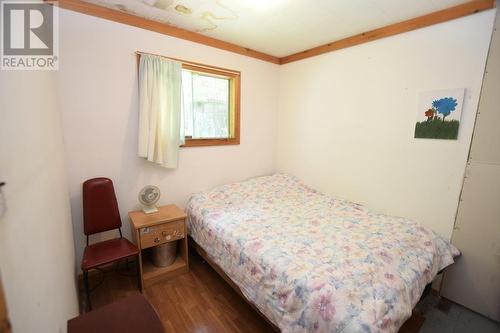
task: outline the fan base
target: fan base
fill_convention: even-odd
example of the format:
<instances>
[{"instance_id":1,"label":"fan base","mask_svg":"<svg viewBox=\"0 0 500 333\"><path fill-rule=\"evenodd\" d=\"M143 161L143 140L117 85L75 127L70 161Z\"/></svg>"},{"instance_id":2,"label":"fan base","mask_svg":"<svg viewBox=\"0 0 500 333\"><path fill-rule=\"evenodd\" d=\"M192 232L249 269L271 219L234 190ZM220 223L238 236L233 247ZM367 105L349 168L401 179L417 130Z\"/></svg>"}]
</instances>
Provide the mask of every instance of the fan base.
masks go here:
<instances>
[{"instance_id":1,"label":"fan base","mask_svg":"<svg viewBox=\"0 0 500 333\"><path fill-rule=\"evenodd\" d=\"M145 214L149 214L153 213L158 212L158 210L156 206L154 205L150 206L143 206L143 211Z\"/></svg>"}]
</instances>

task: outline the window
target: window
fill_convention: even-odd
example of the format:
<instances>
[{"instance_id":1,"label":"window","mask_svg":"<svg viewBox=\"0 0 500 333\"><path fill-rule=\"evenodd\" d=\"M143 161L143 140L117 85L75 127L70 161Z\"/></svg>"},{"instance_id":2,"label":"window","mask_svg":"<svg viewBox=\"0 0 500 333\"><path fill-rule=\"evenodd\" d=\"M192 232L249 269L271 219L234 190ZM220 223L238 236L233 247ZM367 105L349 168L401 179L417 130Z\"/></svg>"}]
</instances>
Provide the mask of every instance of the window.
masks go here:
<instances>
[{"instance_id":1,"label":"window","mask_svg":"<svg viewBox=\"0 0 500 333\"><path fill-rule=\"evenodd\" d=\"M182 106L185 140L184 147L196 146L227 145L239 144L240 72L184 63L182 71Z\"/></svg>"}]
</instances>

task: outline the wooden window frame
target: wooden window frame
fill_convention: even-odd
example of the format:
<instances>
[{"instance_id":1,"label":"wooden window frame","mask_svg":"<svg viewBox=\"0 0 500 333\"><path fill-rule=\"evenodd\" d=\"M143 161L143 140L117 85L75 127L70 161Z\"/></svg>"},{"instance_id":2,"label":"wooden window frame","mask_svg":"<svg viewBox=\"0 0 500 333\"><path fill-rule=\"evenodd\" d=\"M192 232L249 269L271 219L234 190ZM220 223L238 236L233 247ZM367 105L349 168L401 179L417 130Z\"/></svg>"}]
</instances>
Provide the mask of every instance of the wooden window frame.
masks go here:
<instances>
[{"instance_id":1,"label":"wooden window frame","mask_svg":"<svg viewBox=\"0 0 500 333\"><path fill-rule=\"evenodd\" d=\"M241 74L239 71L235 71L222 68L186 62L182 62L182 68L188 70L217 77L229 78L229 87L230 93L229 104L229 138L196 138L186 137L185 142L181 147L194 147L209 146L232 145L240 145L240 108L241 86Z\"/></svg>"}]
</instances>

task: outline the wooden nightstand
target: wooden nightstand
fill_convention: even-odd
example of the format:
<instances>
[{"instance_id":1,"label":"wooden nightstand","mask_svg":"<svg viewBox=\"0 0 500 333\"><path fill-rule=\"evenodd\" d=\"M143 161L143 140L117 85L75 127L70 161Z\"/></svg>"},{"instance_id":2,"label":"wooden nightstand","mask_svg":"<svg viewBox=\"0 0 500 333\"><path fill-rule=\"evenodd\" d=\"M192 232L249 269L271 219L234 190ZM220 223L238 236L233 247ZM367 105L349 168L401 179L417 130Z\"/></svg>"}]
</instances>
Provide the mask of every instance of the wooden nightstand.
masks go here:
<instances>
[{"instance_id":1,"label":"wooden nightstand","mask_svg":"<svg viewBox=\"0 0 500 333\"><path fill-rule=\"evenodd\" d=\"M188 249L186 223L186 215L181 209L174 205L159 206L157 213L146 214L142 211L135 211L129 212L130 223L134 241L140 250L139 261L142 286L147 287L161 280L175 276L189 271L188 260ZM177 257L174 263L166 267L157 267L152 264L150 256L151 249L155 246L173 241L178 241L178 246Z\"/></svg>"}]
</instances>

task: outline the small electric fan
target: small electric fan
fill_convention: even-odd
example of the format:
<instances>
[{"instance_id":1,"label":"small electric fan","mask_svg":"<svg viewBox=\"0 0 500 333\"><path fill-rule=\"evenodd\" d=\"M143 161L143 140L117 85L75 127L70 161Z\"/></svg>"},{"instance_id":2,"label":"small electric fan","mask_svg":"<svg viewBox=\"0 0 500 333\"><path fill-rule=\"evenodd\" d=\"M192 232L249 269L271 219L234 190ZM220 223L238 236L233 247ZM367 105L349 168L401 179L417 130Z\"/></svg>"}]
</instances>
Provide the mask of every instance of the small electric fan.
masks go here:
<instances>
[{"instance_id":1,"label":"small electric fan","mask_svg":"<svg viewBox=\"0 0 500 333\"><path fill-rule=\"evenodd\" d=\"M157 187L153 185L148 185L143 188L140 191L138 196L139 202L143 205L143 209L144 213L148 214L157 212L158 210L156 206L155 205L158 201L160 197L160 189Z\"/></svg>"}]
</instances>

